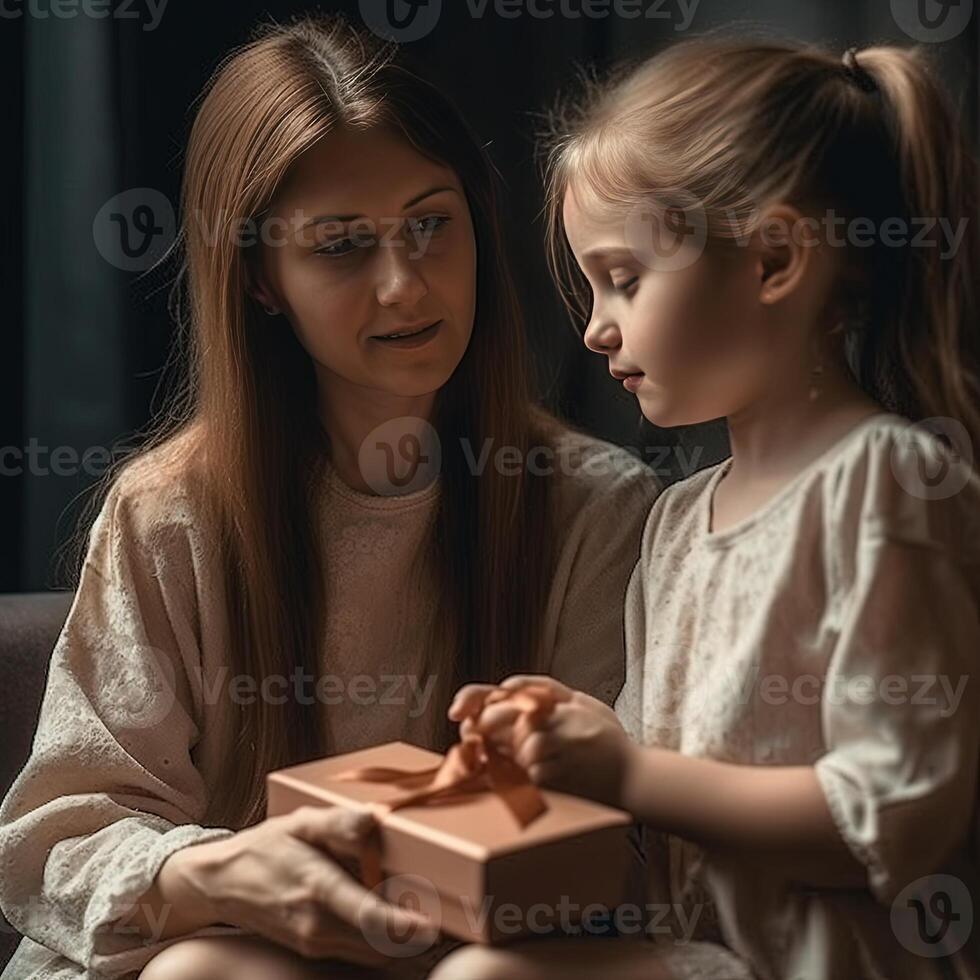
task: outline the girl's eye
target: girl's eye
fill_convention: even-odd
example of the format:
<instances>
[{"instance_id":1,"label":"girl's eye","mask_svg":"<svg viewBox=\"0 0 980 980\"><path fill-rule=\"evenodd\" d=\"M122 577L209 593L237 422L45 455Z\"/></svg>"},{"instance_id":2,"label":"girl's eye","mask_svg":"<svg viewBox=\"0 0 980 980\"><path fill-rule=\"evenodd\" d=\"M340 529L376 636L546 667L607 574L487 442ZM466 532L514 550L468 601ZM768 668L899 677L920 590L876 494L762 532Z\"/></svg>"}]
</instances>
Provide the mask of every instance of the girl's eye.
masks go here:
<instances>
[{"instance_id":1,"label":"girl's eye","mask_svg":"<svg viewBox=\"0 0 980 980\"><path fill-rule=\"evenodd\" d=\"M639 276L634 276L620 283L613 282L613 288L618 291L624 292L629 290L638 280Z\"/></svg>"}]
</instances>

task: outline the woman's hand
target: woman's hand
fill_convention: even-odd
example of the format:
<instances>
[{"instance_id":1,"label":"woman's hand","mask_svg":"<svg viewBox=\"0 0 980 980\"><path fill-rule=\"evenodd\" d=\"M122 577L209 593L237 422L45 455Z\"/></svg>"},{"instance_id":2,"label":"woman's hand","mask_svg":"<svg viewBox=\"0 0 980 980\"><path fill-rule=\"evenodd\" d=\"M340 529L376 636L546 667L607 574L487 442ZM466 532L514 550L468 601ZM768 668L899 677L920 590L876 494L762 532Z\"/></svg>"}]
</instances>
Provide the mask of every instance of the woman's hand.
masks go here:
<instances>
[{"instance_id":1,"label":"woman's hand","mask_svg":"<svg viewBox=\"0 0 980 980\"><path fill-rule=\"evenodd\" d=\"M614 711L605 703L582 692L571 689L547 675L513 675L499 684L500 689L511 691L533 685L542 685L552 691L558 701L552 714L535 728L521 724L521 713L518 707L505 701L485 705L487 695L496 688L492 685L472 684L460 688L449 710L449 718L461 722L461 735L477 730L491 740L498 750L513 757L527 772L534 782L553 789L589 798L615 806L622 806L628 770L635 760L637 748L622 727Z\"/></svg>"},{"instance_id":2,"label":"woman's hand","mask_svg":"<svg viewBox=\"0 0 980 980\"><path fill-rule=\"evenodd\" d=\"M242 927L312 959L331 958L374 968L392 962L388 951L397 945L399 956L430 949L440 935L427 916L391 904L362 886L354 876L358 856L368 834L375 831L376 821L371 813L350 811L337 807L303 806L286 815L269 818L230 837L185 848L170 856L160 873L182 874L207 905L210 921Z\"/></svg>"}]
</instances>

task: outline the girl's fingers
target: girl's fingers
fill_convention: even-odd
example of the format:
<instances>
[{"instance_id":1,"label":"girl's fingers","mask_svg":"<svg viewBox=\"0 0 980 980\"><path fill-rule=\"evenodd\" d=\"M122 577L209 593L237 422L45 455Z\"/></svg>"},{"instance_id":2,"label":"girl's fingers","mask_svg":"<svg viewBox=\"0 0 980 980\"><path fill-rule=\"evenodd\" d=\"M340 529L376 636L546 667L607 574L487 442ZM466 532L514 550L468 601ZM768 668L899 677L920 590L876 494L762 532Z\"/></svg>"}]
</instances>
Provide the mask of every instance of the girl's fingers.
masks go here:
<instances>
[{"instance_id":1,"label":"girl's fingers","mask_svg":"<svg viewBox=\"0 0 980 980\"><path fill-rule=\"evenodd\" d=\"M473 726L480 732L489 735L512 726L521 713L520 709L516 706L507 702L498 702L486 706L475 721Z\"/></svg>"},{"instance_id":2,"label":"girl's fingers","mask_svg":"<svg viewBox=\"0 0 980 980\"><path fill-rule=\"evenodd\" d=\"M531 733L517 748L514 759L519 765L530 773L532 768L556 757L559 750L559 744L550 731L538 731Z\"/></svg>"},{"instance_id":3,"label":"girl's fingers","mask_svg":"<svg viewBox=\"0 0 980 980\"><path fill-rule=\"evenodd\" d=\"M558 700L563 701L571 700L575 691L549 675L516 674L510 676L501 682L499 686L509 691L515 690L529 686L542 686L551 691Z\"/></svg>"},{"instance_id":4,"label":"girl's fingers","mask_svg":"<svg viewBox=\"0 0 980 980\"><path fill-rule=\"evenodd\" d=\"M479 714L486 698L496 687L495 685L471 683L463 686L458 690L451 703L448 710L448 716L450 720L457 721Z\"/></svg>"}]
</instances>

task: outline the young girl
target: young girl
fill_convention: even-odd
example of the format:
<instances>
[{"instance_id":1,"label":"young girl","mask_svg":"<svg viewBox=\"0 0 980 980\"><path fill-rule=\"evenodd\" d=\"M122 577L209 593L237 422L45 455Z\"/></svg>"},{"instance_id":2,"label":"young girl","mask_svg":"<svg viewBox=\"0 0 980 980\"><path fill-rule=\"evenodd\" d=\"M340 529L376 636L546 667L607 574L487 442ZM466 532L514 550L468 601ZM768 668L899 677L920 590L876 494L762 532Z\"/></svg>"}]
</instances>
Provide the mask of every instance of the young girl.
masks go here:
<instances>
[{"instance_id":1,"label":"young girl","mask_svg":"<svg viewBox=\"0 0 980 980\"><path fill-rule=\"evenodd\" d=\"M165 413L166 426L145 451L113 475L90 536L76 596L53 655L32 755L0 808L0 906L23 937L3 980L97 977L276 980L336 975L389 962L376 930L416 934L426 959L395 960L404 975L444 953L428 922L362 889L347 867L371 821L316 807L265 821L264 776L272 769L397 739L442 749L453 741L445 706L458 684L528 670L550 671L612 705L624 679L622 597L658 481L628 453L566 427L533 404L522 325L499 234L493 165L442 95L340 21L311 19L269 28L221 64L198 110L188 145L182 199L192 347L188 399Z\"/></svg>"},{"instance_id":2,"label":"young girl","mask_svg":"<svg viewBox=\"0 0 980 980\"><path fill-rule=\"evenodd\" d=\"M540 783L621 805L649 827L649 978L964 978L980 976L979 937L970 896L980 894L977 798L980 695L980 481L972 458L980 436L977 165L922 52L882 46L839 58L805 45L712 38L682 43L596 93L564 126L549 163L554 259L564 269L560 230L593 295L585 341L637 397L643 414L659 426L685 425L727 416L732 456L666 489L651 510L626 598L628 677L613 712L587 695L545 678L511 677L503 687L549 682L564 701L545 725L530 734L503 704L483 708L485 686L460 690L450 715L499 739ZM531 945L503 953L461 950L439 965L436 976L542 976L547 949ZM638 944L585 943L588 975L640 975ZM577 975L573 953L565 977Z\"/></svg>"}]
</instances>

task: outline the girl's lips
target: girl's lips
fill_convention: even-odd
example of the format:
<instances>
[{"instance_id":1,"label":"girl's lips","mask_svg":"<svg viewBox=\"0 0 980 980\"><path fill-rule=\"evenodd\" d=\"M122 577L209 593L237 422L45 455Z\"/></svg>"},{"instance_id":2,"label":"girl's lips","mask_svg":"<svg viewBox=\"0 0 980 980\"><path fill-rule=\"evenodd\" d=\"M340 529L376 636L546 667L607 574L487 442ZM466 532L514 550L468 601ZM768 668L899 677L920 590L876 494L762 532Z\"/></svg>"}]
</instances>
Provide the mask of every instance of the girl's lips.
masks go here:
<instances>
[{"instance_id":1,"label":"girl's lips","mask_svg":"<svg viewBox=\"0 0 980 980\"><path fill-rule=\"evenodd\" d=\"M623 387L630 391L635 392L639 388L645 376L641 373L639 374L631 375L623 379Z\"/></svg>"},{"instance_id":2,"label":"girl's lips","mask_svg":"<svg viewBox=\"0 0 980 980\"><path fill-rule=\"evenodd\" d=\"M371 337L384 346L400 349L412 349L427 345L440 331L444 321L440 320L409 336L397 338Z\"/></svg>"}]
</instances>

